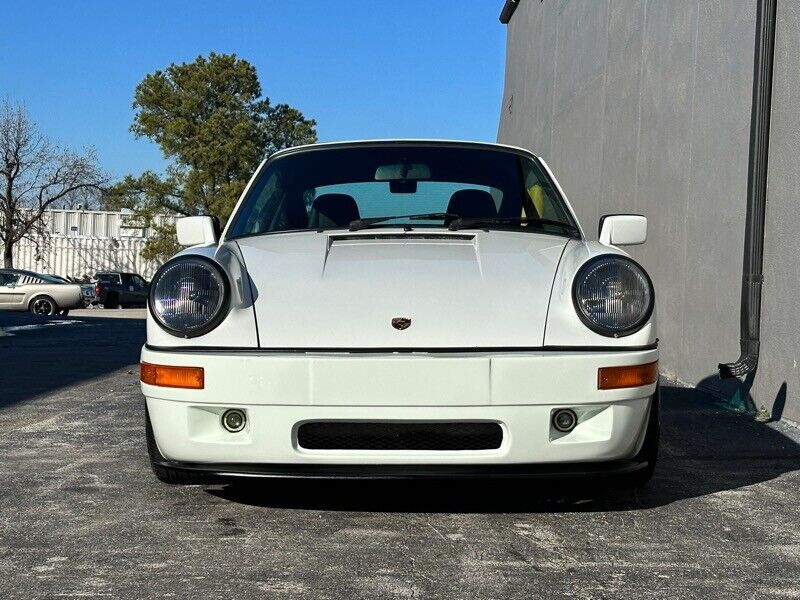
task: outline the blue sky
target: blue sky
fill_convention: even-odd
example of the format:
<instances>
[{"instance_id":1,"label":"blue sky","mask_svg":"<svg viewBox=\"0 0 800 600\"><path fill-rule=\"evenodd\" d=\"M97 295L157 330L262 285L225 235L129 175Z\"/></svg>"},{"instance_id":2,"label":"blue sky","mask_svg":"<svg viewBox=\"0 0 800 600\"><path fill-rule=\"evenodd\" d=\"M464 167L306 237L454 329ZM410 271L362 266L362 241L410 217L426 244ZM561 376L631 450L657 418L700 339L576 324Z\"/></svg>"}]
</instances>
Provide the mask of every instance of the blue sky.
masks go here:
<instances>
[{"instance_id":1,"label":"blue sky","mask_svg":"<svg viewBox=\"0 0 800 600\"><path fill-rule=\"evenodd\" d=\"M102 166L116 177L149 169L161 170L165 164L157 147L145 139L136 140L128 130L133 116L131 105L134 87L148 73L174 62L186 62L210 51L235 53L256 65L264 92L274 102L287 102L317 120L319 141L387 137L434 137L493 141L496 137L503 83L505 28L498 20L503 0L281 0L253 2L192 1L80 2L16 2L5 4L4 14L13 16L0 37L0 96L23 102L44 133L60 143L76 148L95 146Z\"/></svg>"}]
</instances>

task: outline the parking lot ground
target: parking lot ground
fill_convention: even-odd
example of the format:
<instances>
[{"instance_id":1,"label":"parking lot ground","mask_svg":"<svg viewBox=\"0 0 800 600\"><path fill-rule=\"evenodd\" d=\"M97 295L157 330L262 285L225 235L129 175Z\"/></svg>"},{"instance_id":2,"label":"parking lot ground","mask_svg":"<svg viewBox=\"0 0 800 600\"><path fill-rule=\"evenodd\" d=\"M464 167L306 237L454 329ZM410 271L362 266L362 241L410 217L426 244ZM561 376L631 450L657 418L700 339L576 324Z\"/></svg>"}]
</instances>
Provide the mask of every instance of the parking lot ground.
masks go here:
<instances>
[{"instance_id":1,"label":"parking lot ground","mask_svg":"<svg viewBox=\"0 0 800 600\"><path fill-rule=\"evenodd\" d=\"M69 316L75 318L114 318L143 319L146 315L146 308L118 308L114 309L94 308L84 308L70 311Z\"/></svg>"},{"instance_id":2,"label":"parking lot ground","mask_svg":"<svg viewBox=\"0 0 800 600\"><path fill-rule=\"evenodd\" d=\"M1 312L0 316L0 435L0 598L281 598L785 598L800 597L800 437L797 430L784 424L756 424L750 418L716 409L711 399L695 391L665 385L663 392L663 451L653 482L636 493L583 483L567 486L541 482L425 482L407 483L277 481L232 486L172 487L159 483L148 468L136 364L144 335L144 321L132 311L94 311L43 320Z\"/></svg>"}]
</instances>

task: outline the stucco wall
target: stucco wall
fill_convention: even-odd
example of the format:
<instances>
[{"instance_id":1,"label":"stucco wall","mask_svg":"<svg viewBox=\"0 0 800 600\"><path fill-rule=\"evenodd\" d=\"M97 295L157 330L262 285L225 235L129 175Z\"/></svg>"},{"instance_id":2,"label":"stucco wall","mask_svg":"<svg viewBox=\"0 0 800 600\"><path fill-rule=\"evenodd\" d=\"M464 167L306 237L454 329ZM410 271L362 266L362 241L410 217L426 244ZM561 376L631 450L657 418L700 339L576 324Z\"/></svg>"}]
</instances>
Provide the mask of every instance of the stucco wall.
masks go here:
<instances>
[{"instance_id":1,"label":"stucco wall","mask_svg":"<svg viewBox=\"0 0 800 600\"><path fill-rule=\"evenodd\" d=\"M800 216L800 107L800 73L796 60L800 53L800 3L795 0L778 0L772 110L770 137L763 291L761 356L752 394L757 402L773 408L773 412L800 423L800 287L800 236L798 232L798 220Z\"/></svg>"},{"instance_id":2,"label":"stucco wall","mask_svg":"<svg viewBox=\"0 0 800 600\"><path fill-rule=\"evenodd\" d=\"M739 355L739 318L755 26L755 0L522 0L508 26L506 80L498 140L532 149L552 166L587 232L596 235L598 217L609 212L636 212L649 218L649 241L629 251L650 271L656 285L662 369L683 382L710 387L718 386L717 363L735 360ZM787 70L793 52L787 49Z\"/></svg>"}]
</instances>

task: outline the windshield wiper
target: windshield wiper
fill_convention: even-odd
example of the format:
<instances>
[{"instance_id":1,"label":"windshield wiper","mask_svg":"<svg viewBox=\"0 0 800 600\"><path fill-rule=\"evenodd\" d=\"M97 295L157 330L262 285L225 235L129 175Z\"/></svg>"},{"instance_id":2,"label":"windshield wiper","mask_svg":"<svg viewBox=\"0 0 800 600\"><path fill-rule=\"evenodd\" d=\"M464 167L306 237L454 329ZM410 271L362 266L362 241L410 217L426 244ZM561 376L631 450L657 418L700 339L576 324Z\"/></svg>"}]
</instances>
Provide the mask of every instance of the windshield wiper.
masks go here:
<instances>
[{"instance_id":1,"label":"windshield wiper","mask_svg":"<svg viewBox=\"0 0 800 600\"><path fill-rule=\"evenodd\" d=\"M455 219L461 218L458 214L438 212L440 213L426 213L402 215L395 215L374 217L354 220L349 223L349 231L356 231L368 228L374 225L382 223L386 221L397 219L420 220L442 220L446 223Z\"/></svg>"},{"instance_id":2,"label":"windshield wiper","mask_svg":"<svg viewBox=\"0 0 800 600\"><path fill-rule=\"evenodd\" d=\"M471 218L459 218L452 221L449 226L450 230L454 231L459 229L472 227L478 225L500 225L504 224L521 225L527 224L536 225L545 225L556 226L574 235L580 235L580 230L575 226L571 224L559 221L538 218L518 217L475 217Z\"/></svg>"}]
</instances>

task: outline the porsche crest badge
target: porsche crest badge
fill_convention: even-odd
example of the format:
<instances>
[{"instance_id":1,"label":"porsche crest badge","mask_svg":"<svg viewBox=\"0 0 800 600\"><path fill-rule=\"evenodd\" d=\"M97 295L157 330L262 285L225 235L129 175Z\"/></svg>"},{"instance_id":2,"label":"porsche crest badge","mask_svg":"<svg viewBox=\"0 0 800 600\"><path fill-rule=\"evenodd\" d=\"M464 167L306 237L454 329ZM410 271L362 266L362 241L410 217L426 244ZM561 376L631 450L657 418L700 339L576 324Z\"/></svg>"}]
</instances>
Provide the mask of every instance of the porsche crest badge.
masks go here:
<instances>
[{"instance_id":1,"label":"porsche crest badge","mask_svg":"<svg viewBox=\"0 0 800 600\"><path fill-rule=\"evenodd\" d=\"M398 330L404 330L411 326L411 319L406 317L396 317L391 319L391 326Z\"/></svg>"}]
</instances>

